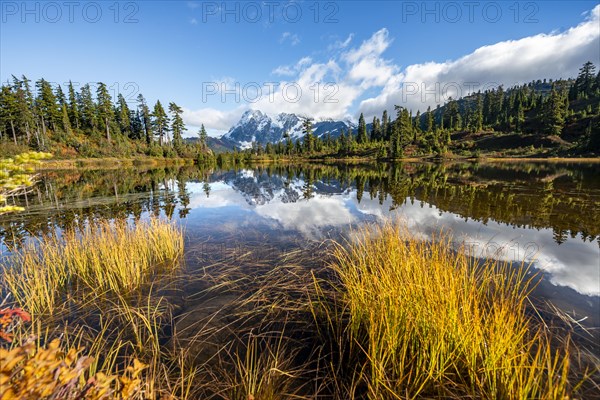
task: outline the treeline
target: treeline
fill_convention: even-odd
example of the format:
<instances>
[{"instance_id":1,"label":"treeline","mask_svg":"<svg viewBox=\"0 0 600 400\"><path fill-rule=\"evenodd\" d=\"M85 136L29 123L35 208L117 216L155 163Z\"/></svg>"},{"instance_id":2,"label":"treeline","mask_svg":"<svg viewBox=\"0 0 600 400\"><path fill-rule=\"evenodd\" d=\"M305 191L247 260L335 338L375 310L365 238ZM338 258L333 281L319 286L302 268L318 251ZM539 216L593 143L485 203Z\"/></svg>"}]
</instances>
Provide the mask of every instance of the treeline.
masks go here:
<instances>
[{"instance_id":1,"label":"treeline","mask_svg":"<svg viewBox=\"0 0 600 400\"><path fill-rule=\"evenodd\" d=\"M32 89L32 82L23 75L20 79L14 76L11 81L2 85L0 93L0 142L8 154L11 145L19 151L24 147L41 151L50 151L58 155L77 155L85 157L140 155L195 158L208 152L204 127L199 132L200 139L196 145L185 144L182 137L186 129L182 117L183 109L172 101L165 107L159 100L151 107L142 94L137 95L137 105L131 108L122 94L118 94L116 101L113 100L106 84L99 82L94 94L89 84L84 85L77 92L72 82L67 85L66 93L59 84L54 87L43 78L35 82L35 95Z\"/></svg>"},{"instance_id":2,"label":"treeline","mask_svg":"<svg viewBox=\"0 0 600 400\"><path fill-rule=\"evenodd\" d=\"M588 62L582 66L576 79L535 81L506 90L502 87L472 94L461 99L451 99L443 106L413 115L411 110L401 106L395 106L395 119L391 118L387 111L383 111L382 118L374 117L369 127L361 113L359 118L357 130L349 129L335 138L328 134L318 138L313 133L311 119L305 118L303 125L303 139L294 141L287 134L282 142L267 143L264 147L256 142L245 153L255 156L342 156L363 155L381 158L398 158L409 155L439 155L465 148L466 139L477 133L486 133L490 135L517 134L517 138L534 135L539 139L552 139L545 142L564 146L567 141L571 150L600 154L600 72L596 75L594 63ZM479 150L470 143L471 150L475 155Z\"/></svg>"}]
</instances>

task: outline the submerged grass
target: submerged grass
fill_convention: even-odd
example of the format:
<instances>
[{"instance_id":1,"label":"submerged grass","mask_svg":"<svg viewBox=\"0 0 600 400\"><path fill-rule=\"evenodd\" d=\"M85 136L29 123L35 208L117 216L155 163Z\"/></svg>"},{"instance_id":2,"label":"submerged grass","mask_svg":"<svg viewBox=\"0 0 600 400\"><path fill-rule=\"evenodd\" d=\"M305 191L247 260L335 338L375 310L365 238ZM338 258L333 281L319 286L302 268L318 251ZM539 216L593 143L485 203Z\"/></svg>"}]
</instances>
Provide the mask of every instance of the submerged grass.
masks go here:
<instances>
[{"instance_id":1,"label":"submerged grass","mask_svg":"<svg viewBox=\"0 0 600 400\"><path fill-rule=\"evenodd\" d=\"M87 226L52 234L32 241L14 251L3 266L3 291L8 293L16 306L30 310L34 323L13 328L13 342L1 346L10 350L11 368L0 372L2 384L0 398L11 393L18 398L151 398L176 394L182 399L190 396L189 380L194 376L194 369L185 363L180 351L169 351L161 346L162 331L172 322L172 308L153 286L158 281L163 288L178 271L183 253L183 231L173 223L158 219L144 221L96 221ZM39 357L50 360L36 375L27 374L31 367L40 363ZM44 379L51 383L59 373L70 377L59 385L39 385ZM26 391L32 387L38 388L36 392Z\"/></svg>"},{"instance_id":2,"label":"submerged grass","mask_svg":"<svg viewBox=\"0 0 600 400\"><path fill-rule=\"evenodd\" d=\"M183 251L183 231L167 221L153 220L133 224L122 221L102 222L41 238L14 252L4 269L4 289L14 297L16 305L33 312L34 324L14 330L15 343L7 347L17 354L18 343L25 343L30 354L42 354L61 337L62 354L86 355L84 368L71 356L68 367L78 368L77 381L84 385L92 377L105 385L107 398L157 398L251 400L305 398L376 399L451 398L517 399L528 398L559 399L577 396L582 375L576 379L570 361L577 358L577 349L569 345L569 339L557 340L532 311L528 297L535 284L527 269L498 262L477 260L452 246L451 236L441 234L429 241L419 240L401 224L389 223L356 231L347 243L288 253L277 258L243 256L219 262L197 277L177 278ZM173 304L160 293L172 289L184 291L195 305L174 317ZM18 380L24 372L7 371L15 388L29 385ZM204 290L188 293L185 284L196 285L200 281ZM49 381L59 371L50 368L45 376ZM27 337L36 336L35 351Z\"/></svg>"},{"instance_id":3,"label":"submerged grass","mask_svg":"<svg viewBox=\"0 0 600 400\"><path fill-rule=\"evenodd\" d=\"M15 251L4 273L5 284L19 304L27 309L34 315L53 314L64 307L65 296L79 296L87 298L107 293L122 294L141 287L144 282L149 282L149 275L161 265L168 270L176 265L175 261L183 254L183 235L180 229L168 222L153 219L148 221L141 221L133 225L123 221L100 221L79 229L65 230L62 234L54 233L39 239L30 241L21 249Z\"/></svg>"},{"instance_id":4,"label":"submerged grass","mask_svg":"<svg viewBox=\"0 0 600 400\"><path fill-rule=\"evenodd\" d=\"M357 232L355 240L347 246L336 245L332 270L337 274L349 314L348 335L364 353L368 365L361 377L366 386L369 398L486 398L490 399L567 398L574 388L569 381L569 347L552 348L548 334L541 325L533 323L526 311L528 294L532 286L525 269L494 261L477 261L462 251L454 251L449 236L440 235L428 243L417 239L400 225L389 223L382 226Z\"/></svg>"}]
</instances>

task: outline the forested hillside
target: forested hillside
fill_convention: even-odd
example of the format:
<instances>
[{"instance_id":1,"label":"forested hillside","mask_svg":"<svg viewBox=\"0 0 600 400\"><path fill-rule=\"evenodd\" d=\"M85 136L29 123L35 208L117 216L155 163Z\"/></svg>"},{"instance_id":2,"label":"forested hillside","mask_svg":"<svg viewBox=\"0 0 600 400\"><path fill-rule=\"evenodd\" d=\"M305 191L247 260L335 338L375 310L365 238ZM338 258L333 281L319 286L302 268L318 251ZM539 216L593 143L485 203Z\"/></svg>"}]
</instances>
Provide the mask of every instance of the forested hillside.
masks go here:
<instances>
[{"instance_id":1,"label":"forested hillside","mask_svg":"<svg viewBox=\"0 0 600 400\"><path fill-rule=\"evenodd\" d=\"M363 157L391 159L413 156L594 156L600 154L600 75L591 61L581 67L577 78L553 81L539 80L507 89L500 87L449 101L442 106L415 114L407 108L395 106L395 119L384 109L381 118L375 116L369 124L361 113L356 130L349 128L334 138L329 132L321 136L315 135L313 122L309 117L302 121L303 135L300 139L285 133L281 141L265 144L255 143L246 152L249 156L318 157ZM98 83L95 90L87 83L77 91L70 81L65 92L60 85L53 86L43 78L33 84L24 75L2 85L0 95L0 141L3 155L10 155L30 149L51 152L58 158L81 157L123 157L138 156L203 158L212 144L218 152L229 150L228 143L208 138L203 125L195 140L183 139L186 128L182 116L182 108L173 102L162 104L159 99L152 107L140 93L132 106L120 93L115 100L104 83Z\"/></svg>"},{"instance_id":2,"label":"forested hillside","mask_svg":"<svg viewBox=\"0 0 600 400\"><path fill-rule=\"evenodd\" d=\"M118 94L116 101L111 96L106 84L99 82L94 93L90 84L84 84L78 92L71 81L64 92L60 85L54 87L44 79L37 80L33 86L30 80L23 75L20 79L13 76L13 80L2 85L0 95L0 141L3 155L11 155L30 149L51 152L57 157L127 157L145 155L156 157L179 157L194 158L208 151L206 144L207 136L203 126L199 133L200 141L193 145L186 144L181 137L186 130L182 117L183 110L174 102L162 104L159 100L152 106L147 103L143 95L139 94L133 107L127 102L122 94Z\"/></svg>"},{"instance_id":3,"label":"forested hillside","mask_svg":"<svg viewBox=\"0 0 600 400\"><path fill-rule=\"evenodd\" d=\"M582 66L576 79L556 80L539 80L505 90L502 86L488 91L475 93L460 99L450 99L445 105L416 114L401 106L396 106L394 120L385 109L381 118L375 117L369 125L361 113L356 131L350 129L336 138L329 136L320 139L313 134L312 120L306 118L303 125L304 138L294 141L288 137L284 141L263 146L256 144L248 152L255 155L275 155L315 157L331 156L335 157L358 156L385 158L399 158L407 156L440 155L476 156L485 153L500 156L575 156L600 154L600 76L593 63L588 62Z\"/></svg>"}]
</instances>

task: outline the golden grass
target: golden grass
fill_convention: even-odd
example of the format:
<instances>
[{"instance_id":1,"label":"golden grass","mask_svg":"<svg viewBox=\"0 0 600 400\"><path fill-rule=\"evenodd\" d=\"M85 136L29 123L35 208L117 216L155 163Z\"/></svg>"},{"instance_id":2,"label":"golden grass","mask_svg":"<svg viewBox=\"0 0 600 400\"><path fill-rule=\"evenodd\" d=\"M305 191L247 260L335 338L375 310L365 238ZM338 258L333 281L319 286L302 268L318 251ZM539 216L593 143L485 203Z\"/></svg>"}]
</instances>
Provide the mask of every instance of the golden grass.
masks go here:
<instances>
[{"instance_id":1,"label":"golden grass","mask_svg":"<svg viewBox=\"0 0 600 400\"><path fill-rule=\"evenodd\" d=\"M350 316L349 328L350 336L364 352L368 365L362 377L367 386L370 398L410 399L418 397L512 399L537 398L566 398L569 394L569 355L567 349L552 350L547 333L532 323L525 310L530 283L524 268L516 268L494 261L477 262L463 252L453 250L448 236L441 235L430 242L419 241L400 225L389 223L382 226L357 232L357 239L346 247L336 246L333 267L341 282L341 287Z\"/></svg>"},{"instance_id":2,"label":"golden grass","mask_svg":"<svg viewBox=\"0 0 600 400\"><path fill-rule=\"evenodd\" d=\"M123 294L140 287L143 283L148 282L151 274L159 266L169 269L175 266L176 262L183 253L183 235L181 230L171 223L155 219L129 224L124 221L100 221L80 229L67 230L61 234L55 233L27 243L24 247L15 251L4 274L5 283L15 300L34 315L52 314L63 307L65 296L77 296L85 299L109 292L119 294Z\"/></svg>"},{"instance_id":3,"label":"golden grass","mask_svg":"<svg viewBox=\"0 0 600 400\"><path fill-rule=\"evenodd\" d=\"M227 295L236 299L202 319L179 339L168 298L158 294L174 274L158 275L159 271L174 272L183 252L182 230L162 220L142 222L98 222L91 226L44 237L15 252L5 273L5 283L18 305L32 311L35 323L15 332L15 346L33 333L38 339L35 352L42 354L54 338L61 337L62 355L85 348L86 368L79 377L111 376L110 391L117 398L130 387L134 398L207 398L241 400L317 398L322 395L338 399L366 398L377 399L447 398L519 399L526 398L561 399L577 393L578 383L573 381L568 347L553 342L550 331L531 317L528 296L533 285L528 270L493 261L478 262L463 252L453 250L450 236L440 234L427 243L414 237L401 225L391 223L359 230L351 242L324 250L331 264L324 262L322 252L294 252L275 259L242 257L237 268L230 259L214 267L215 271L199 277L207 286L197 297ZM197 349L205 344L214 351L209 360L196 364ZM228 317L211 326L221 313ZM162 329L170 326L172 338ZM175 278L175 287L184 282Z\"/></svg>"},{"instance_id":4,"label":"golden grass","mask_svg":"<svg viewBox=\"0 0 600 400\"><path fill-rule=\"evenodd\" d=\"M121 158L108 157L104 158L90 158L68 159L57 160L56 159L45 161L36 166L36 170L49 170L58 169L56 170L73 169L79 170L86 169L116 169L129 168L137 166L148 166L146 167L176 165L193 164L193 159L177 158L143 157L127 158Z\"/></svg>"},{"instance_id":5,"label":"golden grass","mask_svg":"<svg viewBox=\"0 0 600 400\"><path fill-rule=\"evenodd\" d=\"M167 300L152 288L159 277L162 286L178 269L183 253L183 231L173 223L158 219L134 222L123 221L96 221L84 227L55 233L32 241L14 251L9 259L5 261L3 289L11 295L15 304L32 312L34 324L17 326L13 331L15 340L9 346L12 365L5 375L10 390L19 393L19 389L31 386L26 372L30 369L29 364L36 362L36 354L43 356L51 350L54 354L44 376L52 381L53 374L64 373L71 379L59 382L62 386L44 384L39 387L46 394L38 398L56 398L67 386L77 393L88 378L94 377L93 389L105 392L107 398L155 398L176 393L181 398L188 398L191 393L191 383L195 375L195 368L186 364L180 352L166 350L160 343L163 328L172 322L171 310ZM85 348L85 365L75 361ZM67 364L61 363L62 354L70 354ZM31 354L33 358L21 357L24 353ZM30 337L36 338L35 342L28 341ZM94 397L90 391L86 396Z\"/></svg>"}]
</instances>

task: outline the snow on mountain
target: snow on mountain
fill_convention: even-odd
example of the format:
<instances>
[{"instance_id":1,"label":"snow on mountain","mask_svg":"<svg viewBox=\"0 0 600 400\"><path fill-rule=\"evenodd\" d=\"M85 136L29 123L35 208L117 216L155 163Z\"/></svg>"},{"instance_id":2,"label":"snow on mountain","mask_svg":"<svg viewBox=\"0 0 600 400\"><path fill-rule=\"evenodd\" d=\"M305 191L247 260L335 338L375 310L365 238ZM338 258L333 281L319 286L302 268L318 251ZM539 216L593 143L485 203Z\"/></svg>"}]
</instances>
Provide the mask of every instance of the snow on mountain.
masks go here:
<instances>
[{"instance_id":1,"label":"snow on mountain","mask_svg":"<svg viewBox=\"0 0 600 400\"><path fill-rule=\"evenodd\" d=\"M252 142L257 142L264 145L268 142L275 143L284 139L284 134L288 133L292 139L296 140L303 137L302 126L302 118L294 114L281 113L272 118L266 114L258 110L249 110L244 113L240 119L222 138L234 142L242 149L251 147ZM313 122L313 132L316 136L321 137L328 133L333 137L339 137L342 128L345 132L349 126L356 130L356 125L348 120L344 121L325 120L323 121Z\"/></svg>"}]
</instances>

